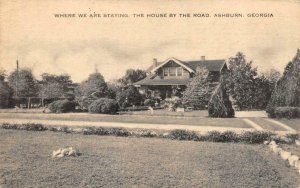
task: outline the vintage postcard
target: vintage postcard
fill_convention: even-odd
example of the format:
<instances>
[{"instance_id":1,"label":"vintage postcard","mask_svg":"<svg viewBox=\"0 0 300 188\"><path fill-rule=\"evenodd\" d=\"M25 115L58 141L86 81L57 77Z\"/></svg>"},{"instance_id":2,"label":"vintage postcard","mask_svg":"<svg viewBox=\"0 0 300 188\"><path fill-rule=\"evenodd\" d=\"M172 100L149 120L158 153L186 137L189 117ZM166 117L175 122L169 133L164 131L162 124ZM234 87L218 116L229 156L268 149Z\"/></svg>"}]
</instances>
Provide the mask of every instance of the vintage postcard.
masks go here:
<instances>
[{"instance_id":1,"label":"vintage postcard","mask_svg":"<svg viewBox=\"0 0 300 188\"><path fill-rule=\"evenodd\" d=\"M153 0L84 0L80 1L64 0L14 0L10 1L0 0L0 187L179 187L300 187L300 0L169 0L165 1Z\"/></svg>"}]
</instances>

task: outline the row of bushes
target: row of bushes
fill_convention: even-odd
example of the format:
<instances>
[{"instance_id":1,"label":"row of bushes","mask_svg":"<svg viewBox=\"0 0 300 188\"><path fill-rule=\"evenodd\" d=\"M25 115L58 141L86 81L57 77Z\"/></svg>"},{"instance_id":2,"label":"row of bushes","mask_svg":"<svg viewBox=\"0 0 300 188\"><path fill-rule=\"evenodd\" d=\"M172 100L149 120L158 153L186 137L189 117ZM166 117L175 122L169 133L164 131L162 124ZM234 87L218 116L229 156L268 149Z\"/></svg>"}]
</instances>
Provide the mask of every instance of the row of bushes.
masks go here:
<instances>
[{"instance_id":1,"label":"row of bushes","mask_svg":"<svg viewBox=\"0 0 300 188\"><path fill-rule=\"evenodd\" d=\"M141 129L135 130L130 130L123 128L101 127L88 127L82 128L60 127L53 127L51 126L47 127L40 124L29 123L25 124L11 124L5 123L1 125L1 128L6 129L11 129L33 131L43 131L47 130L55 132L74 133L88 135L110 135L126 137L130 136L143 137L154 137L165 138L175 140L203 141L218 142L229 142L255 144L259 144L265 141L269 141L274 140L279 143L293 143L299 138L299 134L293 134L287 135L283 138L278 136L271 132L257 131L246 131L240 134L230 131L223 132L213 131L209 132L206 134L200 134L196 132L179 129L170 131L171 132L160 133L150 130Z\"/></svg>"},{"instance_id":2,"label":"row of bushes","mask_svg":"<svg viewBox=\"0 0 300 188\"><path fill-rule=\"evenodd\" d=\"M264 141L268 141L272 140L272 138L276 135L270 132L257 131L251 132L253 131L247 131L240 134L230 131L221 132L215 131L208 132L206 135L201 135L197 133L192 131L180 130L175 130L171 131L169 136L171 139L182 140L206 141L215 142L238 142L254 144L263 143Z\"/></svg>"},{"instance_id":3,"label":"row of bushes","mask_svg":"<svg viewBox=\"0 0 300 188\"><path fill-rule=\"evenodd\" d=\"M300 108L298 107L292 107L286 106L288 107L277 107L269 108L268 107L267 112L269 116L269 117L274 118L289 118L287 119L296 118L300 118Z\"/></svg>"},{"instance_id":4,"label":"row of bushes","mask_svg":"<svg viewBox=\"0 0 300 188\"><path fill-rule=\"evenodd\" d=\"M119 109L119 107L116 101L117 100L106 98L101 98L99 99L94 101L89 105L88 110L91 113L95 113L112 114L116 114ZM73 112L76 110L76 106L78 105L76 102L67 100L57 100L59 101L55 101L48 105L48 109L53 113L60 113Z\"/></svg>"}]
</instances>

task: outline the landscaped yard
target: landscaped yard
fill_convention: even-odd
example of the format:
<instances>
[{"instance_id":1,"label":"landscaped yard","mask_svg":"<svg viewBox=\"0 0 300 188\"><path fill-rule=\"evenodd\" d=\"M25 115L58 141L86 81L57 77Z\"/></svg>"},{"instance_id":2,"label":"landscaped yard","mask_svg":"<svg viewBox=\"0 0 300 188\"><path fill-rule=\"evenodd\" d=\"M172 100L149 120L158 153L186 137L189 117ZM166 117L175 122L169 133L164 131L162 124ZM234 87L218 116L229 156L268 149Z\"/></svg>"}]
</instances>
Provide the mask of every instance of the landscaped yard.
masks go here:
<instances>
[{"instance_id":1,"label":"landscaped yard","mask_svg":"<svg viewBox=\"0 0 300 188\"><path fill-rule=\"evenodd\" d=\"M300 131L300 120L299 118L297 119L279 119L279 121L285 124L298 131Z\"/></svg>"},{"instance_id":2,"label":"landscaped yard","mask_svg":"<svg viewBox=\"0 0 300 188\"><path fill-rule=\"evenodd\" d=\"M0 113L0 117L2 122L6 119L25 119L29 121L34 120L50 120L59 122L60 121L81 121L87 124L90 122L111 122L132 123L137 124L141 123L150 124L163 124L186 125L211 126L225 127L246 128L252 128L239 118L227 118L225 122L224 119L216 118L195 117L165 116L154 116L132 115L111 115L99 114L77 113L53 114L39 114L31 113L33 114L25 113Z\"/></svg>"},{"instance_id":3,"label":"landscaped yard","mask_svg":"<svg viewBox=\"0 0 300 188\"><path fill-rule=\"evenodd\" d=\"M256 145L221 143L182 141L167 140L155 138L130 138L106 136L93 136L47 132L35 132L0 129L0 181L3 187L53 187L57 186L70 187L85 187L89 186L102 187L225 187L297 187L300 182L297 172L272 152L264 145ZM51 158L52 151L65 146L72 146L78 148L82 154L78 157L60 158Z\"/></svg>"}]
</instances>

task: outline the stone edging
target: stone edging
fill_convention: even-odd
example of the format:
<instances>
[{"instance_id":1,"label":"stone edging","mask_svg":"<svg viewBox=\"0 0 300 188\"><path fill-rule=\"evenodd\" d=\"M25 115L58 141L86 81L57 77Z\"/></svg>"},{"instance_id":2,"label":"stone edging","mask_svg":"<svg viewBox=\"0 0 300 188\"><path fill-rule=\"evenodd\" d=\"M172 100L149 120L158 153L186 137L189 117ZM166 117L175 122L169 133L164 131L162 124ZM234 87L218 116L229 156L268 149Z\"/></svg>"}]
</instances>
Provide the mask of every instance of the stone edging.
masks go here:
<instances>
[{"instance_id":1,"label":"stone edging","mask_svg":"<svg viewBox=\"0 0 300 188\"><path fill-rule=\"evenodd\" d=\"M275 141L270 141L272 142L265 141L264 145L265 144L269 145L269 148L275 153L281 157L284 161L288 161L289 165L293 167L295 167L299 174L300 174L300 163L299 156L292 154L291 152L285 151L280 147L277 145Z\"/></svg>"}]
</instances>

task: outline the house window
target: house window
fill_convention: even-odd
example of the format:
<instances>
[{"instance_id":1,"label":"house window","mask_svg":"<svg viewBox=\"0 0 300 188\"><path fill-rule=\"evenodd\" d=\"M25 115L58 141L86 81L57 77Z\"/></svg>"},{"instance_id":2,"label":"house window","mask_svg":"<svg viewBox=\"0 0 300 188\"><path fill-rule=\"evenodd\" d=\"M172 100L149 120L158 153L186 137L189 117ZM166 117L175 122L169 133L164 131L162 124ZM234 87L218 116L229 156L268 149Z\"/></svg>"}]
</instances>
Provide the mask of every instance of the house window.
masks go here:
<instances>
[{"instance_id":1,"label":"house window","mask_svg":"<svg viewBox=\"0 0 300 188\"><path fill-rule=\"evenodd\" d=\"M183 69L181 68L183 67L177 67L177 76L182 76Z\"/></svg>"},{"instance_id":2,"label":"house window","mask_svg":"<svg viewBox=\"0 0 300 188\"><path fill-rule=\"evenodd\" d=\"M176 76L176 67L170 67L169 70L169 76Z\"/></svg>"},{"instance_id":3,"label":"house window","mask_svg":"<svg viewBox=\"0 0 300 188\"><path fill-rule=\"evenodd\" d=\"M164 68L163 71L164 76L168 76L169 74L169 68Z\"/></svg>"},{"instance_id":4,"label":"house window","mask_svg":"<svg viewBox=\"0 0 300 188\"><path fill-rule=\"evenodd\" d=\"M166 76L182 76L183 74L183 68L181 67L167 67L163 68L163 75Z\"/></svg>"}]
</instances>

